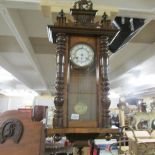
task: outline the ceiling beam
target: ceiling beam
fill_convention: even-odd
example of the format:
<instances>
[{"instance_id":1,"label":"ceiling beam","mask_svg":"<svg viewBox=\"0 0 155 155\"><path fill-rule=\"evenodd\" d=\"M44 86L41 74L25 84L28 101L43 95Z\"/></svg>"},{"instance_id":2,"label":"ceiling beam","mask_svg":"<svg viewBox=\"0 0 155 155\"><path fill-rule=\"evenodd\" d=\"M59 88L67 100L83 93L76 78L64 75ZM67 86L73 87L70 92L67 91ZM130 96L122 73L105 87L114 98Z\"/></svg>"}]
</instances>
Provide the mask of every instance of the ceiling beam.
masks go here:
<instances>
[{"instance_id":1,"label":"ceiling beam","mask_svg":"<svg viewBox=\"0 0 155 155\"><path fill-rule=\"evenodd\" d=\"M13 66L9 64L7 60L5 60L5 58L1 56L0 57L0 66L1 66L7 70L8 71L14 76L18 79L21 79L19 80L27 86L27 87L32 88L32 84L23 78L21 74L18 72L17 71Z\"/></svg>"},{"instance_id":2,"label":"ceiling beam","mask_svg":"<svg viewBox=\"0 0 155 155\"><path fill-rule=\"evenodd\" d=\"M151 10L140 10L139 8L139 10L128 8L129 9L120 8L118 14L118 16L126 17L137 18L141 18L146 19L151 17L149 16L154 17L155 16L154 12Z\"/></svg>"},{"instance_id":3,"label":"ceiling beam","mask_svg":"<svg viewBox=\"0 0 155 155\"><path fill-rule=\"evenodd\" d=\"M4 0L1 0L0 4L1 4L7 8L21 9L40 10L40 0L6 0L8 1Z\"/></svg>"},{"instance_id":4,"label":"ceiling beam","mask_svg":"<svg viewBox=\"0 0 155 155\"><path fill-rule=\"evenodd\" d=\"M41 82L47 89L47 86L43 77L43 75L37 59L35 55L34 51L27 34L23 25L20 17L17 10L13 9L8 9L4 7L3 8L1 7L3 11L1 11L2 16L9 27L12 33L16 39L24 53L25 57L27 58L34 69L38 75L41 80Z\"/></svg>"},{"instance_id":5,"label":"ceiling beam","mask_svg":"<svg viewBox=\"0 0 155 155\"><path fill-rule=\"evenodd\" d=\"M72 8L74 4L74 1L68 2L67 1L62 3L63 2L59 2L56 0L41 0L40 3L42 11L44 15L44 16L49 17L51 17L51 14L55 12L60 12L61 9L63 9L65 13L69 13L70 15L70 8ZM99 5L94 3L93 8L98 10L97 15L103 15L104 11L105 12L107 13L109 17L113 19L116 15L118 11L118 9L119 8L108 5Z\"/></svg>"},{"instance_id":6,"label":"ceiling beam","mask_svg":"<svg viewBox=\"0 0 155 155\"><path fill-rule=\"evenodd\" d=\"M129 71L139 65L143 63L147 60L153 56L155 56L154 47L155 49L155 43L151 45L146 46L148 47L142 50L144 51L140 51L135 54L132 59L127 60L126 63L123 64L118 68L114 71L110 73L111 86L112 84L123 78L122 77L122 76ZM121 57L122 59L123 57L123 52Z\"/></svg>"}]
</instances>

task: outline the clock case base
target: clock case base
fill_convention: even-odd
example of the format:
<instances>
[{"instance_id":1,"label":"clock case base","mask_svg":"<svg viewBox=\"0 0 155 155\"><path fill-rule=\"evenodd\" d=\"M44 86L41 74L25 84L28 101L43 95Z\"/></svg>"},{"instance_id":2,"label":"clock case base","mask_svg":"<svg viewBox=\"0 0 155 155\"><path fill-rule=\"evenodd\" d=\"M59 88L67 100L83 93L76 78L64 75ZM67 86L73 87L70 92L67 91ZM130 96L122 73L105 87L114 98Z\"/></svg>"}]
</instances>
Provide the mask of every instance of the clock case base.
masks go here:
<instances>
[{"instance_id":1,"label":"clock case base","mask_svg":"<svg viewBox=\"0 0 155 155\"><path fill-rule=\"evenodd\" d=\"M59 134L61 136L66 136L71 142L75 142L80 141L81 144L81 141L86 141L88 144L88 140L99 138L108 138L105 136L110 135L112 135L114 139L114 137L118 137L119 133L119 130L118 129L106 128L107 129L103 128L68 128L56 129L51 128L47 129L47 135L50 136L54 136L55 134ZM111 136L110 138L112 138Z\"/></svg>"}]
</instances>

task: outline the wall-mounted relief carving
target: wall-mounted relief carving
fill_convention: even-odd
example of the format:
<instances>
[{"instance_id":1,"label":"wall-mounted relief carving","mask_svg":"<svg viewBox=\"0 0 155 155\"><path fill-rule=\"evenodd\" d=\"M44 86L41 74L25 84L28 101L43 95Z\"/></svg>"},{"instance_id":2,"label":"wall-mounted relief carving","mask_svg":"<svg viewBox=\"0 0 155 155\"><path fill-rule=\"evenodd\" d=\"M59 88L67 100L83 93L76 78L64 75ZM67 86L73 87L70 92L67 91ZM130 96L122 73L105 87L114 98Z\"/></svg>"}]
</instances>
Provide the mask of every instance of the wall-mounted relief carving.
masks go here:
<instances>
[{"instance_id":1,"label":"wall-mounted relief carving","mask_svg":"<svg viewBox=\"0 0 155 155\"><path fill-rule=\"evenodd\" d=\"M5 143L6 140L8 139L12 139L15 143L19 143L20 139L21 140L23 133L24 129L23 125L21 121L17 119L9 119L5 121L0 125L0 144Z\"/></svg>"}]
</instances>

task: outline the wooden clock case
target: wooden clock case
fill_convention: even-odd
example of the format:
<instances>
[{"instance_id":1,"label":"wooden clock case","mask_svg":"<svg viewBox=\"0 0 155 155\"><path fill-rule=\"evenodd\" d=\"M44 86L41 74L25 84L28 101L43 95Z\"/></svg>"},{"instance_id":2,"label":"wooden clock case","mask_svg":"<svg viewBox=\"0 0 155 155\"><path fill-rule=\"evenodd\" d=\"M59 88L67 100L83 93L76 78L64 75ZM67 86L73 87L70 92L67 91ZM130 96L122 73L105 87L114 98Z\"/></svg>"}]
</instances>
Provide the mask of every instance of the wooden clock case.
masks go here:
<instances>
[{"instance_id":1,"label":"wooden clock case","mask_svg":"<svg viewBox=\"0 0 155 155\"><path fill-rule=\"evenodd\" d=\"M117 133L117 130L111 128L110 118L109 113L110 100L108 97L109 90L108 71L108 59L109 55L108 46L109 43L118 32L118 30L111 25L111 21L107 20L107 16L105 14L102 18L101 22L94 22L97 10L93 10L92 5L89 0L89 4L85 4L81 0L77 2L76 1L71 11L74 21L67 22L66 18L63 11L60 12L57 17L57 22L53 25L48 25L48 32L50 37L57 46L56 56L57 60L57 64L56 83L55 87L56 89L56 96L54 101L56 109L53 121L53 125L54 129L49 129L47 134L51 135L56 133L67 134L86 134L113 133ZM92 67L94 67L94 72L91 77L87 76L88 79L92 77L92 80L95 84L95 89L91 91L95 94L95 102L90 106L94 106L95 110L94 115L96 116L92 119L82 119L77 120L71 119L70 106L69 104L75 104L70 102L70 97L72 92L70 90L70 85L74 85L71 87L74 88L77 86L76 81L77 77L81 75L81 77L85 75L87 70L91 70ZM94 53L94 61L93 66L90 66L86 69L77 69L71 64L70 59L70 49L74 46L79 43L83 43L89 45L93 49ZM86 5L88 7L83 8Z\"/></svg>"}]
</instances>

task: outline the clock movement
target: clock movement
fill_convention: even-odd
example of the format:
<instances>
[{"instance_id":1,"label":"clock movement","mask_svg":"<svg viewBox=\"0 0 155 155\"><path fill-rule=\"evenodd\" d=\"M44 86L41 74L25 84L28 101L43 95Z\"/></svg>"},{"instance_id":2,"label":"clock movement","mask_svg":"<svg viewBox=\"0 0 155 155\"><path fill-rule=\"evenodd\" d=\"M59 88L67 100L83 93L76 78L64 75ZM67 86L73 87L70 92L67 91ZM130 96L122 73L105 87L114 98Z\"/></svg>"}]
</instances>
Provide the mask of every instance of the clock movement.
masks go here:
<instances>
[{"instance_id":1,"label":"clock movement","mask_svg":"<svg viewBox=\"0 0 155 155\"><path fill-rule=\"evenodd\" d=\"M109 113L110 100L108 97L109 90L108 71L108 58L109 54L108 47L109 43L114 37L118 31L114 26L113 27L105 12L101 19L101 22L95 20L97 10L93 10L93 3L89 0L80 0L75 2L74 6L70 10L71 14L73 18L73 21L68 21L64 14L63 10L58 14L57 18L57 22L53 25L48 25L49 35L57 46L56 51L56 61L57 65L56 80L55 89L56 87L56 95L54 100L55 108L56 108L53 121L53 128L52 132L59 132L58 129L64 129L60 131L62 132L70 133L74 132L83 133L93 132L94 133L101 132L103 133L106 128L105 132L113 132L110 130L111 124Z\"/></svg>"}]
</instances>

